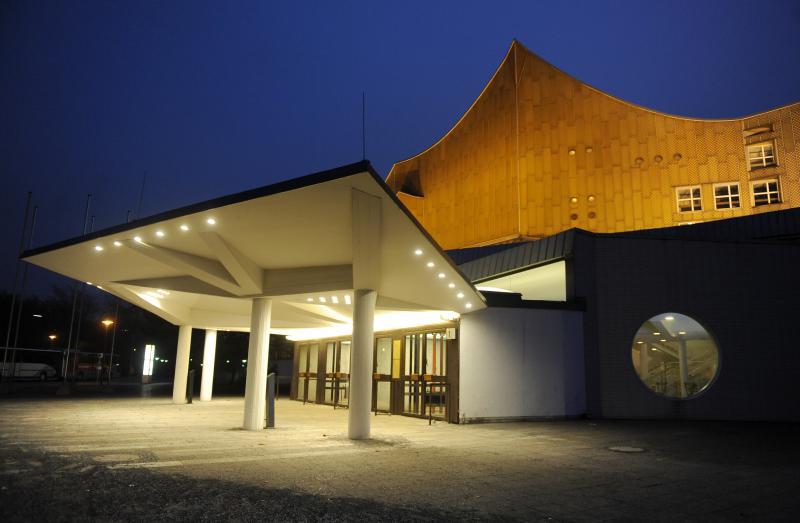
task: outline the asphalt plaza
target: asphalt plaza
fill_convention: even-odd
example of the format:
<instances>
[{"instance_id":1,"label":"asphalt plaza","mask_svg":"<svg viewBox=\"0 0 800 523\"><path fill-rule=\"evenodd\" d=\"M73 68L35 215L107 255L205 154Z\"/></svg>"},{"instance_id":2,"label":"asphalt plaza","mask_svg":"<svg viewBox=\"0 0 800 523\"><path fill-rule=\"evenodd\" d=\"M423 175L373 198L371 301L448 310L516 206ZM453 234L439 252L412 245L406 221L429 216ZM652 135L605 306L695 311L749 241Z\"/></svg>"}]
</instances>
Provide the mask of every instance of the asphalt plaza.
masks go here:
<instances>
[{"instance_id":1,"label":"asphalt plaza","mask_svg":"<svg viewBox=\"0 0 800 523\"><path fill-rule=\"evenodd\" d=\"M0 514L2 521L59 520L264 520L387 520L498 519L521 520L795 520L800 501L795 493L800 485L798 439L800 427L793 424L583 420L471 425L455 425L399 416L373 416L371 441L353 441L346 438L347 411L281 399L277 403L277 428L260 432L242 431L243 398L217 397L212 402L175 405L163 397L97 397L4 399L0 403Z\"/></svg>"}]
</instances>

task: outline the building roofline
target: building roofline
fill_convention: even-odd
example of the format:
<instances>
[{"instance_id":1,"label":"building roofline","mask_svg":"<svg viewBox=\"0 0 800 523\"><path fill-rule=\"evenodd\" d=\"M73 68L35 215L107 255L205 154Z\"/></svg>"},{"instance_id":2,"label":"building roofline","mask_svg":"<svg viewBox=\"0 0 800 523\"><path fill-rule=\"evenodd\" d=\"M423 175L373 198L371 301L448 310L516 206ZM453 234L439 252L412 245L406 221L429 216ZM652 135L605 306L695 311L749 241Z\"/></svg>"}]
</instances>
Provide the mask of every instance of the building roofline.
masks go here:
<instances>
[{"instance_id":1,"label":"building roofline","mask_svg":"<svg viewBox=\"0 0 800 523\"><path fill-rule=\"evenodd\" d=\"M731 118L702 118L677 115L660 111L619 98L577 78L559 68L532 51L514 38L507 53L477 97L451 128L432 144L420 152L394 163L387 176L387 183L394 171L395 166L413 160L426 153L438 145L457 129L461 123L473 109L489 88L508 59L513 56L516 45L558 72L596 92L628 106L664 117L687 121L715 123L734 122L741 122L745 120L758 117L768 113L791 107L800 104L800 100L752 114Z\"/></svg>"}]
</instances>

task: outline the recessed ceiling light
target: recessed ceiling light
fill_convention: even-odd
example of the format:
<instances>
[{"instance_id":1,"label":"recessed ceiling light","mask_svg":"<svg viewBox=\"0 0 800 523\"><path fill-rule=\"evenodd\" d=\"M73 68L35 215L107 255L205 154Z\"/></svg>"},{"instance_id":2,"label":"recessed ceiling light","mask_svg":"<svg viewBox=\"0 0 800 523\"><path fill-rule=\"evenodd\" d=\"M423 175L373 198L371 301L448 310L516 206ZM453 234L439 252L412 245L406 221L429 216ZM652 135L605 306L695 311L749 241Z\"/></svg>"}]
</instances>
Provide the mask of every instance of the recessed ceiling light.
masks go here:
<instances>
[{"instance_id":1,"label":"recessed ceiling light","mask_svg":"<svg viewBox=\"0 0 800 523\"><path fill-rule=\"evenodd\" d=\"M351 303L351 299L350 295L345 295L344 298L345 304L350 305Z\"/></svg>"},{"instance_id":2,"label":"recessed ceiling light","mask_svg":"<svg viewBox=\"0 0 800 523\"><path fill-rule=\"evenodd\" d=\"M432 261L430 261L426 263L427 267L431 268L435 266L434 262Z\"/></svg>"},{"instance_id":3,"label":"recessed ceiling light","mask_svg":"<svg viewBox=\"0 0 800 523\"><path fill-rule=\"evenodd\" d=\"M327 301L325 297L319 297L318 299L320 303L326 303Z\"/></svg>"},{"instance_id":4,"label":"recessed ceiling light","mask_svg":"<svg viewBox=\"0 0 800 523\"><path fill-rule=\"evenodd\" d=\"M455 288L455 284L451 282L451 283L448 284L448 287L451 288Z\"/></svg>"},{"instance_id":5,"label":"recessed ceiling light","mask_svg":"<svg viewBox=\"0 0 800 523\"><path fill-rule=\"evenodd\" d=\"M645 342L641 341L638 341L635 343L639 344L643 344Z\"/></svg>"},{"instance_id":6,"label":"recessed ceiling light","mask_svg":"<svg viewBox=\"0 0 800 523\"><path fill-rule=\"evenodd\" d=\"M114 241L113 244L116 247L122 246L122 243L118 241Z\"/></svg>"},{"instance_id":7,"label":"recessed ceiling light","mask_svg":"<svg viewBox=\"0 0 800 523\"><path fill-rule=\"evenodd\" d=\"M332 303L337 304L339 303L339 300L337 296L332 296L331 299Z\"/></svg>"},{"instance_id":8,"label":"recessed ceiling light","mask_svg":"<svg viewBox=\"0 0 800 523\"><path fill-rule=\"evenodd\" d=\"M679 331L678 334L681 335L685 335L686 333L686 331Z\"/></svg>"},{"instance_id":9,"label":"recessed ceiling light","mask_svg":"<svg viewBox=\"0 0 800 523\"><path fill-rule=\"evenodd\" d=\"M471 309L472 305L471 303L467 303L466 302L465 307L469 309L470 307Z\"/></svg>"},{"instance_id":10,"label":"recessed ceiling light","mask_svg":"<svg viewBox=\"0 0 800 523\"><path fill-rule=\"evenodd\" d=\"M307 298L307 302L313 302L313 298L309 297Z\"/></svg>"},{"instance_id":11,"label":"recessed ceiling light","mask_svg":"<svg viewBox=\"0 0 800 523\"><path fill-rule=\"evenodd\" d=\"M666 316L664 319L667 321L673 321L674 319L674 317L672 316Z\"/></svg>"},{"instance_id":12,"label":"recessed ceiling light","mask_svg":"<svg viewBox=\"0 0 800 523\"><path fill-rule=\"evenodd\" d=\"M94 284L90 281L86 281L86 284L88 285L92 285Z\"/></svg>"},{"instance_id":13,"label":"recessed ceiling light","mask_svg":"<svg viewBox=\"0 0 800 523\"><path fill-rule=\"evenodd\" d=\"M160 237L164 237L165 235L165 234L162 230L158 230L157 232L156 230L156 236Z\"/></svg>"},{"instance_id":14,"label":"recessed ceiling light","mask_svg":"<svg viewBox=\"0 0 800 523\"><path fill-rule=\"evenodd\" d=\"M665 342L668 340L664 339L660 339L661 342Z\"/></svg>"},{"instance_id":15,"label":"recessed ceiling light","mask_svg":"<svg viewBox=\"0 0 800 523\"><path fill-rule=\"evenodd\" d=\"M206 221L207 224L211 225L215 225L217 223L215 219L213 218L208 218Z\"/></svg>"},{"instance_id":16,"label":"recessed ceiling light","mask_svg":"<svg viewBox=\"0 0 800 523\"><path fill-rule=\"evenodd\" d=\"M462 292L458 292L460 293L457 293L457 297L460 299L464 297L464 294Z\"/></svg>"},{"instance_id":17,"label":"recessed ceiling light","mask_svg":"<svg viewBox=\"0 0 800 523\"><path fill-rule=\"evenodd\" d=\"M100 252L98 251L102 251L105 249L100 245L95 245L94 248L94 250Z\"/></svg>"},{"instance_id":18,"label":"recessed ceiling light","mask_svg":"<svg viewBox=\"0 0 800 523\"><path fill-rule=\"evenodd\" d=\"M446 277L445 273L441 272L438 274L438 278L442 279Z\"/></svg>"},{"instance_id":19,"label":"recessed ceiling light","mask_svg":"<svg viewBox=\"0 0 800 523\"><path fill-rule=\"evenodd\" d=\"M659 332L654 332L652 333L654 336L658 336L662 334Z\"/></svg>"},{"instance_id":20,"label":"recessed ceiling light","mask_svg":"<svg viewBox=\"0 0 800 523\"><path fill-rule=\"evenodd\" d=\"M32 314L32 316L37 318L41 318L44 317L40 314Z\"/></svg>"},{"instance_id":21,"label":"recessed ceiling light","mask_svg":"<svg viewBox=\"0 0 800 523\"><path fill-rule=\"evenodd\" d=\"M95 286L98 288L96 289L101 289L102 291L103 287L99 285Z\"/></svg>"},{"instance_id":22,"label":"recessed ceiling light","mask_svg":"<svg viewBox=\"0 0 800 523\"><path fill-rule=\"evenodd\" d=\"M424 252L420 249L418 248L414 250L414 254L418 256L422 255L423 253Z\"/></svg>"},{"instance_id":23,"label":"recessed ceiling light","mask_svg":"<svg viewBox=\"0 0 800 523\"><path fill-rule=\"evenodd\" d=\"M139 236L134 236L134 241L138 243L142 243L142 238Z\"/></svg>"},{"instance_id":24,"label":"recessed ceiling light","mask_svg":"<svg viewBox=\"0 0 800 523\"><path fill-rule=\"evenodd\" d=\"M657 349L655 347L651 347L651 351L656 351Z\"/></svg>"},{"instance_id":25,"label":"recessed ceiling light","mask_svg":"<svg viewBox=\"0 0 800 523\"><path fill-rule=\"evenodd\" d=\"M183 225L180 225L180 230L184 231L188 231L189 230L189 226L185 224L181 224Z\"/></svg>"}]
</instances>

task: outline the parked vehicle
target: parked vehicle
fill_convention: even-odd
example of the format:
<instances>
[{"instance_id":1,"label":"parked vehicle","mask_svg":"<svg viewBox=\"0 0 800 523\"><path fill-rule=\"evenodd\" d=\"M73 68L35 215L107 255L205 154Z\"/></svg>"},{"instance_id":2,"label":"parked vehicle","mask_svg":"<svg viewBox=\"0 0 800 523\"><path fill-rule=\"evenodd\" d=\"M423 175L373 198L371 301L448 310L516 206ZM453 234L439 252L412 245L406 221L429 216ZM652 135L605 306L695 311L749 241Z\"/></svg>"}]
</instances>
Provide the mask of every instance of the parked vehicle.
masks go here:
<instances>
[{"instance_id":1,"label":"parked vehicle","mask_svg":"<svg viewBox=\"0 0 800 523\"><path fill-rule=\"evenodd\" d=\"M43 363L39 363L19 362L12 365L9 361L2 368L2 375L4 378L11 377L14 379L27 380L35 380L44 381L57 378L59 373L51 366Z\"/></svg>"}]
</instances>

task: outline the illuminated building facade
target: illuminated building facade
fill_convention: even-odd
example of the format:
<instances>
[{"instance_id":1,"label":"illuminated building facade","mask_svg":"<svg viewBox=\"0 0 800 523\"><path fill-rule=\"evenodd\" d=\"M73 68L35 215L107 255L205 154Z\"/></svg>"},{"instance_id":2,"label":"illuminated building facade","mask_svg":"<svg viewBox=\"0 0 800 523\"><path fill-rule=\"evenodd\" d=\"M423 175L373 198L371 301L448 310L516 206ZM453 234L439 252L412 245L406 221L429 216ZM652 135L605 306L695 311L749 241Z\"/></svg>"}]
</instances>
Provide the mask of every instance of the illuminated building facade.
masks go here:
<instances>
[{"instance_id":1,"label":"illuminated building facade","mask_svg":"<svg viewBox=\"0 0 800 523\"><path fill-rule=\"evenodd\" d=\"M172 401L185 403L192 327L206 330L201 400L211 400L217 329L250 331L243 427L263 430L269 333L285 335L295 343L291 399L348 408L348 435L355 439L368 438L372 413L391 413L459 423L575 417L799 420L800 406L794 381L800 367L794 329L800 285L800 103L738 120L698 120L664 115L613 98L562 73L515 42L492 79L470 109L446 136L418 156L395 164L385 182L366 161L193 205L23 253L25 260L100 288L180 326Z\"/></svg>"},{"instance_id":2,"label":"illuminated building facade","mask_svg":"<svg viewBox=\"0 0 800 523\"><path fill-rule=\"evenodd\" d=\"M649 229L743 216L800 206L800 102L748 117L723 120L707 120L669 115L625 102L577 80L549 64L515 41L483 92L449 132L425 151L393 165L386 182L428 231L446 250L541 238L572 228L604 233Z\"/></svg>"}]
</instances>

